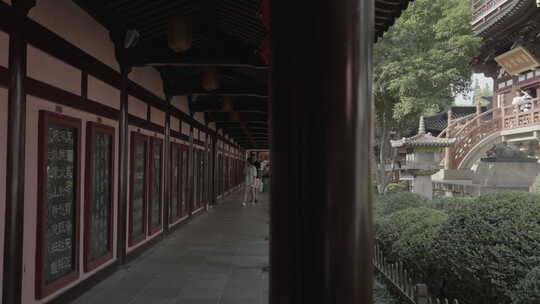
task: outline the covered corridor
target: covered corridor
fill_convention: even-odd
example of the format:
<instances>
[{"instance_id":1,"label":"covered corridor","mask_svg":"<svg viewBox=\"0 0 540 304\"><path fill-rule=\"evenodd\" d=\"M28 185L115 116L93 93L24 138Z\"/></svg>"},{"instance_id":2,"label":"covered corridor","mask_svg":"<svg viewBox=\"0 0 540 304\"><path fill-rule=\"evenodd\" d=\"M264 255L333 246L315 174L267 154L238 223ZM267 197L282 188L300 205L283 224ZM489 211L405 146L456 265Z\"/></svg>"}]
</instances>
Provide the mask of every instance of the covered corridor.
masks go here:
<instances>
[{"instance_id":1,"label":"covered corridor","mask_svg":"<svg viewBox=\"0 0 540 304\"><path fill-rule=\"evenodd\" d=\"M157 245L129 263L77 299L73 304L115 303L138 304L179 304L183 303L204 304L268 304L268 228L269 214L268 195L261 196L257 206L240 207L241 192L234 192L219 205L202 214L166 237Z\"/></svg>"},{"instance_id":2,"label":"covered corridor","mask_svg":"<svg viewBox=\"0 0 540 304\"><path fill-rule=\"evenodd\" d=\"M0 0L0 304L96 303L142 303L153 295L166 301L184 299L183 304L219 300L225 303L252 303L264 299L273 304L372 303L373 272L370 168L372 119L372 47L407 6L410 0L378 0L314 1L308 6L301 2L260 0L110 0ZM219 204L243 183L246 157L250 150L270 150L271 203L243 210L236 204ZM268 280L260 268L265 264L271 264ZM82 299L76 297L95 285ZM248 287L239 286L246 277Z\"/></svg>"}]
</instances>

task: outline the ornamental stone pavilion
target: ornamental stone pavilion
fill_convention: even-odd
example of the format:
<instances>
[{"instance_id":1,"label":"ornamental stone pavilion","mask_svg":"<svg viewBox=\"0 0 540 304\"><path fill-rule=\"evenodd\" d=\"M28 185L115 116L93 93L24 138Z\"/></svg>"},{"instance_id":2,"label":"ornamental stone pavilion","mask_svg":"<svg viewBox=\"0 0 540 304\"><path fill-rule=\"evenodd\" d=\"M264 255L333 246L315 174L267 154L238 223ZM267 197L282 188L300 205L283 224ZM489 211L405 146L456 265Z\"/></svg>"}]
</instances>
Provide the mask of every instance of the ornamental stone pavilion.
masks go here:
<instances>
[{"instance_id":1,"label":"ornamental stone pavilion","mask_svg":"<svg viewBox=\"0 0 540 304\"><path fill-rule=\"evenodd\" d=\"M455 143L456 138L442 138L434 137L430 132L426 133L423 115L419 123L419 130L417 135L407 138L403 138L399 140L392 140L390 145L394 148L407 148L406 163L402 169L414 177L413 182L413 192L432 199L433 191L431 176L440 169L440 150L444 148L449 147Z\"/></svg>"}]
</instances>

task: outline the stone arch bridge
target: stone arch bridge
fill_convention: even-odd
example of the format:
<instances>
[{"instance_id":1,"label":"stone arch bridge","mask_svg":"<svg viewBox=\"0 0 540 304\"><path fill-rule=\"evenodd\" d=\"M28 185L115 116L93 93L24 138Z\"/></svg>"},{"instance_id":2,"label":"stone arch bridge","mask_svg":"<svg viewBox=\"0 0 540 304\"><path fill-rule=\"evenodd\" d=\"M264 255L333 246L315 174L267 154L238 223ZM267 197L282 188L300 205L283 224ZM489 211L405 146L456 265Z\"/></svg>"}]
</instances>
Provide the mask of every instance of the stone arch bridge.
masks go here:
<instances>
[{"instance_id":1,"label":"stone arch bridge","mask_svg":"<svg viewBox=\"0 0 540 304\"><path fill-rule=\"evenodd\" d=\"M490 109L482 113L479 106L476 112L467 116L456 119L451 119L452 115L449 113L448 127L441 132L438 137L456 138L456 143L452 147L444 149L442 157L445 169L470 169L480 158L484 157L486 152L496 144L503 142L525 144L525 149L538 152L540 133L540 98L538 98L511 105Z\"/></svg>"}]
</instances>

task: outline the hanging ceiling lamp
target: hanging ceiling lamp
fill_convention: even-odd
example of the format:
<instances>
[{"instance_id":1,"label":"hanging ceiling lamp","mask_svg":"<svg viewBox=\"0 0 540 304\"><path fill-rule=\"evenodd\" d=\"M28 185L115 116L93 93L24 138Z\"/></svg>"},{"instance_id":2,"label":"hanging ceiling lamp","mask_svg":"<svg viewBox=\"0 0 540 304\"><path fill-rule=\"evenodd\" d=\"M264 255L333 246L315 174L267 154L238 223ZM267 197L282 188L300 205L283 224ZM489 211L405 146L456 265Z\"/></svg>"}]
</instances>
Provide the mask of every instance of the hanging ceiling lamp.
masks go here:
<instances>
[{"instance_id":1,"label":"hanging ceiling lamp","mask_svg":"<svg viewBox=\"0 0 540 304\"><path fill-rule=\"evenodd\" d=\"M201 82L202 87L207 91L213 91L219 88L220 86L219 75L218 70L214 67L209 67L203 72Z\"/></svg>"},{"instance_id":2,"label":"hanging ceiling lamp","mask_svg":"<svg viewBox=\"0 0 540 304\"><path fill-rule=\"evenodd\" d=\"M231 116L232 121L240 121L240 113L238 112L233 112L232 111Z\"/></svg>"},{"instance_id":3,"label":"hanging ceiling lamp","mask_svg":"<svg viewBox=\"0 0 540 304\"><path fill-rule=\"evenodd\" d=\"M192 46L192 16L175 16L170 19L168 25L168 44L171 49L178 53L188 51Z\"/></svg>"},{"instance_id":4,"label":"hanging ceiling lamp","mask_svg":"<svg viewBox=\"0 0 540 304\"><path fill-rule=\"evenodd\" d=\"M224 98L223 96L222 107L222 111L225 112L232 112L234 111L233 100L231 96L225 96Z\"/></svg>"}]
</instances>

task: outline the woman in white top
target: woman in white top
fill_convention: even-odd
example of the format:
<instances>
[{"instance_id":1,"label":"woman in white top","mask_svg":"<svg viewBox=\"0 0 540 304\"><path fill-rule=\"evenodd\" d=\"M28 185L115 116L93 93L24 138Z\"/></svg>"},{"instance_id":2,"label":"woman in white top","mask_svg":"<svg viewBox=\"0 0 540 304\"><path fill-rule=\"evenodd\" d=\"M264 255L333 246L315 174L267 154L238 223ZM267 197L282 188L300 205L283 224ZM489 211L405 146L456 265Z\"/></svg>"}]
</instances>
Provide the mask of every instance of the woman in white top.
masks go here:
<instances>
[{"instance_id":1,"label":"woman in white top","mask_svg":"<svg viewBox=\"0 0 540 304\"><path fill-rule=\"evenodd\" d=\"M516 96L513 98L512 103L513 105L518 104L527 100L529 100L533 99L531 95L530 95L526 92L522 90L520 90L516 92ZM532 108L532 104L528 103L524 103L519 105L519 112L526 112L530 110Z\"/></svg>"},{"instance_id":2,"label":"woman in white top","mask_svg":"<svg viewBox=\"0 0 540 304\"><path fill-rule=\"evenodd\" d=\"M250 196L252 204L255 205L257 201L256 197L257 179L257 170L255 166L251 157L247 159L247 163L244 174L245 174L245 181L244 198L242 206L246 206L248 202L248 196Z\"/></svg>"}]
</instances>

